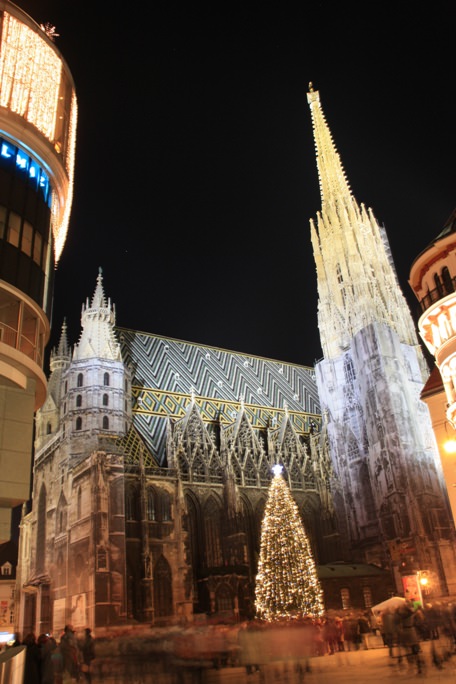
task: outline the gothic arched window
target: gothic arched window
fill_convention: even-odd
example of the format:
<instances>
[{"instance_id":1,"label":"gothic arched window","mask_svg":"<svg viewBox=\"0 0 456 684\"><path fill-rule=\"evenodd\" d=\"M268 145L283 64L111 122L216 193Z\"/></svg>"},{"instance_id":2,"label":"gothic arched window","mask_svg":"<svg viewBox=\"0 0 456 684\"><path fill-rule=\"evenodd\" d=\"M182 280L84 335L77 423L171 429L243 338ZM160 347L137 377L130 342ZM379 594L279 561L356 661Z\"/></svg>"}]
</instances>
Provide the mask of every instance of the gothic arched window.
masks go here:
<instances>
[{"instance_id":1,"label":"gothic arched window","mask_svg":"<svg viewBox=\"0 0 456 684\"><path fill-rule=\"evenodd\" d=\"M109 418L107 416L103 416L103 418L102 425L103 429L109 429Z\"/></svg>"},{"instance_id":2,"label":"gothic arched window","mask_svg":"<svg viewBox=\"0 0 456 684\"><path fill-rule=\"evenodd\" d=\"M76 430L78 431L82 429L82 419L81 417L77 417L76 422Z\"/></svg>"},{"instance_id":3,"label":"gothic arched window","mask_svg":"<svg viewBox=\"0 0 456 684\"><path fill-rule=\"evenodd\" d=\"M47 425L46 432L48 435L51 434L52 430L52 427L50 422L48 422Z\"/></svg>"},{"instance_id":4,"label":"gothic arched window","mask_svg":"<svg viewBox=\"0 0 456 684\"><path fill-rule=\"evenodd\" d=\"M45 552L46 544L46 489L43 483L40 490L38 502L37 528L36 545L36 569L38 573L43 573L44 571Z\"/></svg>"},{"instance_id":5,"label":"gothic arched window","mask_svg":"<svg viewBox=\"0 0 456 684\"><path fill-rule=\"evenodd\" d=\"M82 387L83 385L83 374L81 373L79 373L77 377L77 387Z\"/></svg>"},{"instance_id":6,"label":"gothic arched window","mask_svg":"<svg viewBox=\"0 0 456 684\"><path fill-rule=\"evenodd\" d=\"M172 578L171 569L167 560L161 555L155 566L153 574L154 599L155 617L165 617L173 614Z\"/></svg>"},{"instance_id":7,"label":"gothic arched window","mask_svg":"<svg viewBox=\"0 0 456 684\"><path fill-rule=\"evenodd\" d=\"M82 396L78 394L76 398L76 407L81 407L82 405Z\"/></svg>"},{"instance_id":8,"label":"gothic arched window","mask_svg":"<svg viewBox=\"0 0 456 684\"><path fill-rule=\"evenodd\" d=\"M156 517L155 504L155 497L156 499L155 490L150 486L147 491L147 519L150 521L155 521Z\"/></svg>"},{"instance_id":9,"label":"gothic arched window","mask_svg":"<svg viewBox=\"0 0 456 684\"><path fill-rule=\"evenodd\" d=\"M105 372L103 378L103 382L104 386L109 386L110 384L110 378L109 373Z\"/></svg>"},{"instance_id":10,"label":"gothic arched window","mask_svg":"<svg viewBox=\"0 0 456 684\"><path fill-rule=\"evenodd\" d=\"M215 592L216 610L217 612L226 611L233 611L233 598L232 593L227 583L222 583Z\"/></svg>"},{"instance_id":11,"label":"gothic arched window","mask_svg":"<svg viewBox=\"0 0 456 684\"><path fill-rule=\"evenodd\" d=\"M103 406L108 406L109 402L109 398L107 393L103 394L102 402Z\"/></svg>"},{"instance_id":12,"label":"gothic arched window","mask_svg":"<svg viewBox=\"0 0 456 684\"><path fill-rule=\"evenodd\" d=\"M221 543L220 536L221 521L220 508L212 496L205 506L203 518L204 522L205 552L206 564L208 568L218 567L222 565Z\"/></svg>"},{"instance_id":13,"label":"gothic arched window","mask_svg":"<svg viewBox=\"0 0 456 684\"><path fill-rule=\"evenodd\" d=\"M126 519L131 521L140 520L139 509L139 493L136 487L131 484L127 489L126 493L125 512Z\"/></svg>"},{"instance_id":14,"label":"gothic arched window","mask_svg":"<svg viewBox=\"0 0 456 684\"><path fill-rule=\"evenodd\" d=\"M169 493L161 489L160 494L159 507L160 505L159 517L161 521L171 521L171 502Z\"/></svg>"}]
</instances>

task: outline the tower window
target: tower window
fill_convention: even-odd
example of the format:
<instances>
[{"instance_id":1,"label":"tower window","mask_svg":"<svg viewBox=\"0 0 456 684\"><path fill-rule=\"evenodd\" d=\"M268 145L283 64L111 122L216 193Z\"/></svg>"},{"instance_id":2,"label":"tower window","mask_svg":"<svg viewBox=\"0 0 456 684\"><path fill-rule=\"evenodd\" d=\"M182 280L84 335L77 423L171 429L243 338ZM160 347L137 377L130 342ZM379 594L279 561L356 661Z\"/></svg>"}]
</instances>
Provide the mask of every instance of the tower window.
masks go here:
<instances>
[{"instance_id":1,"label":"tower window","mask_svg":"<svg viewBox=\"0 0 456 684\"><path fill-rule=\"evenodd\" d=\"M82 429L82 419L81 417L77 417L76 422L76 430L78 430L78 431Z\"/></svg>"},{"instance_id":2,"label":"tower window","mask_svg":"<svg viewBox=\"0 0 456 684\"><path fill-rule=\"evenodd\" d=\"M81 407L82 405L82 397L81 395L77 395L76 400L76 405L77 407Z\"/></svg>"},{"instance_id":3,"label":"tower window","mask_svg":"<svg viewBox=\"0 0 456 684\"><path fill-rule=\"evenodd\" d=\"M77 377L77 387L82 387L83 385L83 374L81 373L79 373Z\"/></svg>"},{"instance_id":4,"label":"tower window","mask_svg":"<svg viewBox=\"0 0 456 684\"><path fill-rule=\"evenodd\" d=\"M350 593L348 588L342 588L340 591L342 604L342 608L345 610L350 608Z\"/></svg>"},{"instance_id":5,"label":"tower window","mask_svg":"<svg viewBox=\"0 0 456 684\"><path fill-rule=\"evenodd\" d=\"M105 386L109 386L110 384L110 378L109 373L105 372L103 378L103 383Z\"/></svg>"},{"instance_id":6,"label":"tower window","mask_svg":"<svg viewBox=\"0 0 456 684\"><path fill-rule=\"evenodd\" d=\"M102 423L103 429L109 429L109 418L107 416L103 416L103 419Z\"/></svg>"},{"instance_id":7,"label":"tower window","mask_svg":"<svg viewBox=\"0 0 456 684\"><path fill-rule=\"evenodd\" d=\"M46 432L48 435L51 434L52 430L51 422L50 424L48 421L47 425Z\"/></svg>"},{"instance_id":8,"label":"tower window","mask_svg":"<svg viewBox=\"0 0 456 684\"><path fill-rule=\"evenodd\" d=\"M108 394L104 393L103 396L102 402L103 406L108 406L109 402Z\"/></svg>"}]
</instances>

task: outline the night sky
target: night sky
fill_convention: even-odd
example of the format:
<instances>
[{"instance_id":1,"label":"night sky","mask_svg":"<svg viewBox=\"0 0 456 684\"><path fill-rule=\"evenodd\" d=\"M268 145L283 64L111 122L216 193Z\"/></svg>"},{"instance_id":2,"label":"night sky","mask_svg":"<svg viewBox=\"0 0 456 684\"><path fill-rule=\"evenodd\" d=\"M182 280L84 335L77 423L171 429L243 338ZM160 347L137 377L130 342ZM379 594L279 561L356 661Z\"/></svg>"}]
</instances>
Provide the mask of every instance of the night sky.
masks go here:
<instances>
[{"instance_id":1,"label":"night sky","mask_svg":"<svg viewBox=\"0 0 456 684\"><path fill-rule=\"evenodd\" d=\"M282 2L267 9L263 3L172 3L78 3L68 0L16 2L38 22L56 26L56 43L74 75L79 106L74 202L67 241L56 274L51 346L58 341L63 318L67 318L70 344L79 338L81 304L93 294L99 266L103 268L105 292L116 305L118 326L309 366L322 356L317 327L316 275L310 240L309 221L321 207L307 90L310 80L320 92L323 108L355 197L367 205L386 228L403 291L415 309L415 300L407 282L412 261L440 231L456 205L455 176L454 94L455 90L454 3L379 2L301 3L296 10Z\"/></svg>"}]
</instances>

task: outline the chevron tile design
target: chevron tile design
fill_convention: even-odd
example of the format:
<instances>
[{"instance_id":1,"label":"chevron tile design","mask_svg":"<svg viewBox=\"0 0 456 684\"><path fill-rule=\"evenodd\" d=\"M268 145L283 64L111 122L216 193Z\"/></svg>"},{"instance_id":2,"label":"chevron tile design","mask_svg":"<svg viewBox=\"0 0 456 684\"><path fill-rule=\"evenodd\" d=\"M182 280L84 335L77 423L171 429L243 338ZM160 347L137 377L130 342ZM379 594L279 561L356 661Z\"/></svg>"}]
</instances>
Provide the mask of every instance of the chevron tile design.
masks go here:
<instances>
[{"instance_id":1,"label":"chevron tile design","mask_svg":"<svg viewBox=\"0 0 456 684\"><path fill-rule=\"evenodd\" d=\"M165 452L166 418L182 418L193 393L204 421L229 425L234 421L243 401L248 416L254 428L279 427L286 409L298 433L309 432L310 421L320 424L321 420L318 396L313 368L289 364L272 360L121 328L117 328L124 362L132 369L133 417L135 427L160 464L164 462Z\"/></svg>"}]
</instances>

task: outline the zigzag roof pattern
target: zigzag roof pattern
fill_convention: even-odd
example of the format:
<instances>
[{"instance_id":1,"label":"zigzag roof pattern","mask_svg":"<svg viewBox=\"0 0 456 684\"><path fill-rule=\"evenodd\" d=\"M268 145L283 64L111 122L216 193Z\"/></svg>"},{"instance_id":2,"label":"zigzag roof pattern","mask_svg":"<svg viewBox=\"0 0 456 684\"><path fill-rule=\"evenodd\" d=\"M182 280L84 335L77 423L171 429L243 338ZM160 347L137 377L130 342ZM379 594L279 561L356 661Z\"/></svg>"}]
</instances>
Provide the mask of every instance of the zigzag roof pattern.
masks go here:
<instances>
[{"instance_id":1,"label":"zigzag roof pattern","mask_svg":"<svg viewBox=\"0 0 456 684\"><path fill-rule=\"evenodd\" d=\"M229 425L235 421L242 404L254 428L278 427L287 411L298 433L309 432L311 421L320 423L320 406L313 368L278 361L122 328L116 328L120 342L123 361L132 369L133 420L135 427L160 464L165 462L165 446L166 418L178 419L183 417L193 394L204 421Z\"/></svg>"}]
</instances>

